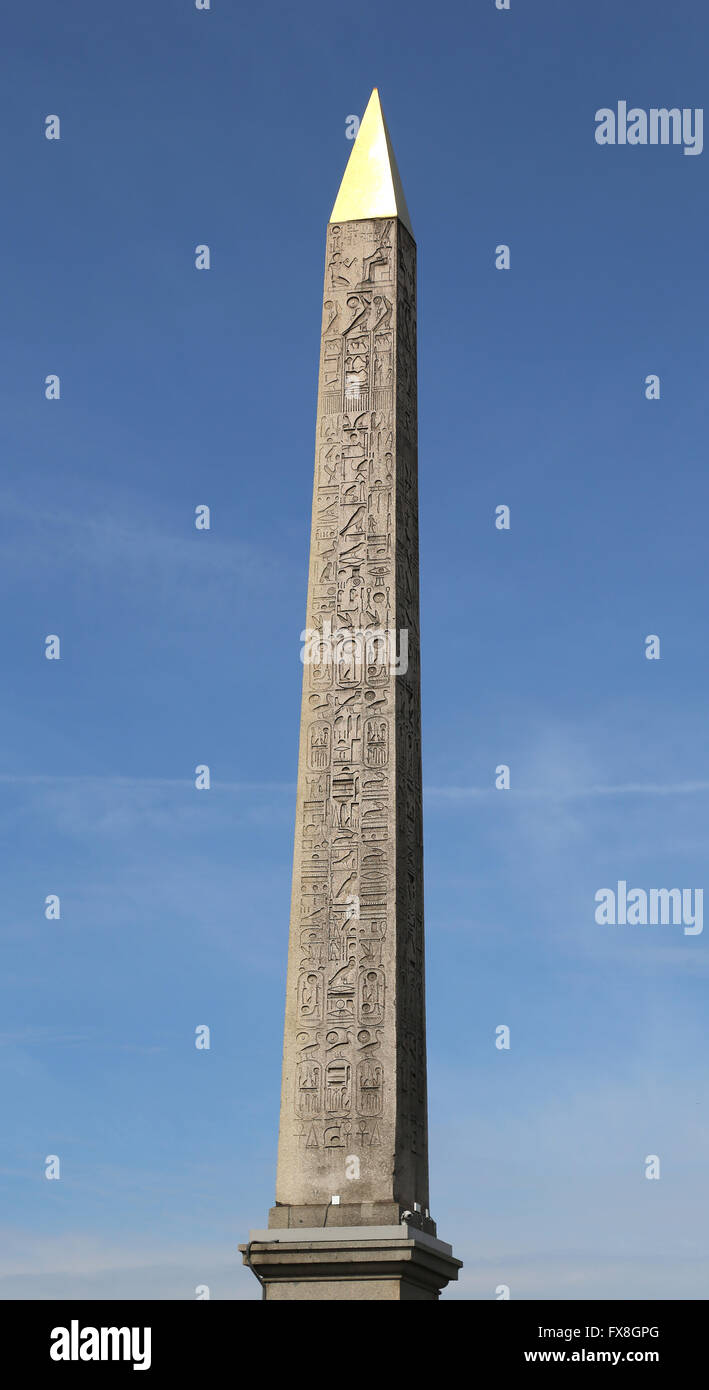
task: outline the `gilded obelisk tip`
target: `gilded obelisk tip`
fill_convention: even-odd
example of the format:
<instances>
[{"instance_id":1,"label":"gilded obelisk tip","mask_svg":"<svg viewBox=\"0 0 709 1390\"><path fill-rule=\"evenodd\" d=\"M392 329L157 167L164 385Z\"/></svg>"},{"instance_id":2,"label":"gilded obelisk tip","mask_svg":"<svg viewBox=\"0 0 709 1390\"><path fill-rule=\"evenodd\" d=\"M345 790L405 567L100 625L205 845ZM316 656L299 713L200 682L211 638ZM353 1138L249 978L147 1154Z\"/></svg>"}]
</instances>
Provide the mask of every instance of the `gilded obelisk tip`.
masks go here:
<instances>
[{"instance_id":1,"label":"gilded obelisk tip","mask_svg":"<svg viewBox=\"0 0 709 1390\"><path fill-rule=\"evenodd\" d=\"M413 230L393 149L382 110L377 87L372 92L350 155L330 219L330 223L397 216L413 237Z\"/></svg>"}]
</instances>

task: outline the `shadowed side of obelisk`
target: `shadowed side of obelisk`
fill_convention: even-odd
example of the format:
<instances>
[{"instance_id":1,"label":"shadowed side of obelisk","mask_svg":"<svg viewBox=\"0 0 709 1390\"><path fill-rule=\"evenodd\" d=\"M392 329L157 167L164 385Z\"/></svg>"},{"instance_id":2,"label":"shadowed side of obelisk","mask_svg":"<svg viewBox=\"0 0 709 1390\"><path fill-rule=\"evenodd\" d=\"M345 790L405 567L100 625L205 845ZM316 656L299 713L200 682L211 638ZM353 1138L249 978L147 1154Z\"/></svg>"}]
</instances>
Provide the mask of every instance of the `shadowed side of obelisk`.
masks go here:
<instances>
[{"instance_id":1,"label":"shadowed side of obelisk","mask_svg":"<svg viewBox=\"0 0 709 1390\"><path fill-rule=\"evenodd\" d=\"M263 1279L266 1298L431 1299L458 1270L449 1248L437 1239L428 1208L419 665L416 368L416 250L398 173L376 90L362 122L327 233L299 759L276 1203L266 1232L254 1233L244 1256Z\"/></svg>"}]
</instances>

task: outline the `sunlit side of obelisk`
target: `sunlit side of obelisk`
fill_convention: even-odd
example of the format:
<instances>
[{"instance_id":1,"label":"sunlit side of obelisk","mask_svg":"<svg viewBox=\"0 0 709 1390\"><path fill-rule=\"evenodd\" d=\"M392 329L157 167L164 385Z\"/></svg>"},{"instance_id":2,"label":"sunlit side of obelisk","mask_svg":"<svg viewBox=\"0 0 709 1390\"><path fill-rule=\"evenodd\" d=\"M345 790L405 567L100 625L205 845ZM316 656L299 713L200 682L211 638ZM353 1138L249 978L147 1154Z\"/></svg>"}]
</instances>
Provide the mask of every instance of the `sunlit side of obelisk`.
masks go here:
<instances>
[{"instance_id":1,"label":"sunlit side of obelisk","mask_svg":"<svg viewBox=\"0 0 709 1390\"><path fill-rule=\"evenodd\" d=\"M266 1230L253 1231L242 1250L269 1300L434 1300L460 1266L440 1239L429 1211L425 1034L418 551L416 334L416 245L377 90L373 90L327 228L307 615L302 645L304 662L276 1201Z\"/></svg>"}]
</instances>

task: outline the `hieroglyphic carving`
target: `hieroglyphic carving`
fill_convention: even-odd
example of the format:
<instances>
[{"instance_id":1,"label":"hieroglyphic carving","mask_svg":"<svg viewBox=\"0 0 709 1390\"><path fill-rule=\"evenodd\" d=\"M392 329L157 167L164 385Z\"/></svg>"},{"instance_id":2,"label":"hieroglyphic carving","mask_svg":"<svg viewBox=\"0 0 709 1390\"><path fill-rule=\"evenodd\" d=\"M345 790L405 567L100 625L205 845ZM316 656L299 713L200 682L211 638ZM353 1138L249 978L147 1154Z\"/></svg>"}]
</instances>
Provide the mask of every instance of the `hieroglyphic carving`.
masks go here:
<instances>
[{"instance_id":1,"label":"hieroglyphic carving","mask_svg":"<svg viewBox=\"0 0 709 1390\"><path fill-rule=\"evenodd\" d=\"M307 628L317 636L313 657L304 666L298 806L279 1168L278 1201L306 1204L344 1186L341 1152L362 1154L362 1178L343 1201L427 1203L418 598L415 245L400 221L386 218L329 226L326 252ZM353 632L394 630L409 632L409 667L397 675L385 643L353 641Z\"/></svg>"}]
</instances>

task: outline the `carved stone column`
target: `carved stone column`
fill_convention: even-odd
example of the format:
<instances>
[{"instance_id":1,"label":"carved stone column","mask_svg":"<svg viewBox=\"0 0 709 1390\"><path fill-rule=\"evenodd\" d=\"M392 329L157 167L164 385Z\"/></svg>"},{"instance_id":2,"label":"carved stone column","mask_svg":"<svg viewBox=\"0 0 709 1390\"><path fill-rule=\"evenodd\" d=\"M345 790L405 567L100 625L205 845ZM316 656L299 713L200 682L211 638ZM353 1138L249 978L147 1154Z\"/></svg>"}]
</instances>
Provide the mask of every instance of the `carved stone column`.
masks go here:
<instances>
[{"instance_id":1,"label":"carved stone column","mask_svg":"<svg viewBox=\"0 0 709 1390\"><path fill-rule=\"evenodd\" d=\"M265 1281L265 1298L433 1298L459 1268L429 1214L425 1037L417 497L416 248L391 146L375 90L362 122L327 233L292 896L276 1202L266 1232L253 1233L244 1258Z\"/></svg>"}]
</instances>

